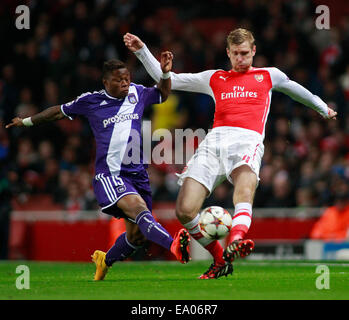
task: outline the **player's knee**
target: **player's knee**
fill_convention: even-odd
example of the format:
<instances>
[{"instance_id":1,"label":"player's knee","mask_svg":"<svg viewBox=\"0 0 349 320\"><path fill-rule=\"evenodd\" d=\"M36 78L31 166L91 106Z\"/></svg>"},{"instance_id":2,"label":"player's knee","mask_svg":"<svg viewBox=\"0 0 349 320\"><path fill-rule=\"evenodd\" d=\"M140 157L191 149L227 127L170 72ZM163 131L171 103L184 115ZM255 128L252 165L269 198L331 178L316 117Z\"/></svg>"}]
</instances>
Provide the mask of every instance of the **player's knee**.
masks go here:
<instances>
[{"instance_id":1,"label":"player's knee","mask_svg":"<svg viewBox=\"0 0 349 320\"><path fill-rule=\"evenodd\" d=\"M177 218L181 221L186 220L184 221L188 221L194 218L197 210L193 203L184 201L180 201L176 203L176 214Z\"/></svg>"},{"instance_id":2,"label":"player's knee","mask_svg":"<svg viewBox=\"0 0 349 320\"><path fill-rule=\"evenodd\" d=\"M138 197L129 197L126 202L122 209L126 215L132 218L136 218L137 215L142 212L148 210L147 206L145 202L142 198Z\"/></svg>"}]
</instances>

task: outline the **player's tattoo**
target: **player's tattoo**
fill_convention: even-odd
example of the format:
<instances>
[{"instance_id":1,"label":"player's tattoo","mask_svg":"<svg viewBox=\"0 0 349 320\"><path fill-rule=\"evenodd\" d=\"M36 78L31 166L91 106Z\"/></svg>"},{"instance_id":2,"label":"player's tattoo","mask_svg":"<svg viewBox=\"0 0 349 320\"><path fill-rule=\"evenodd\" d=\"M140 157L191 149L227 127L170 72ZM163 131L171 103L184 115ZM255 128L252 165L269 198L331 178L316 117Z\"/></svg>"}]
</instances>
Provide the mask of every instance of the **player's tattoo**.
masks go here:
<instances>
[{"instance_id":1,"label":"player's tattoo","mask_svg":"<svg viewBox=\"0 0 349 320\"><path fill-rule=\"evenodd\" d=\"M54 107L50 107L37 114L36 114L31 117L34 124L39 124L56 120L59 120L64 118L64 114L61 111L60 106L52 106Z\"/></svg>"}]
</instances>

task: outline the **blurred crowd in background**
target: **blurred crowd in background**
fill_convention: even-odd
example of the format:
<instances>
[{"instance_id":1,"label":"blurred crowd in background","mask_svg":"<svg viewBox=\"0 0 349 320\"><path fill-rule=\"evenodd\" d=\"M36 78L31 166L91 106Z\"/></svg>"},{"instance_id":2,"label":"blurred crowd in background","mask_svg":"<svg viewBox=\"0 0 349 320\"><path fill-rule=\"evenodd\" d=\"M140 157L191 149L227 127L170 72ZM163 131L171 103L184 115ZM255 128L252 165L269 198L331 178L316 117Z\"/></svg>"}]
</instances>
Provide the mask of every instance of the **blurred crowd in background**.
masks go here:
<instances>
[{"instance_id":1,"label":"blurred crowd in background","mask_svg":"<svg viewBox=\"0 0 349 320\"><path fill-rule=\"evenodd\" d=\"M317 30L315 26L315 3L309 0L288 1L284 0L223 0L207 1L165 0L161 1L117 0L76 1L70 0L44 1L28 1L31 17L29 30L16 30L14 8L23 2L3 0L0 10L0 22L2 47L0 53L0 125L1 197L8 199L10 192L15 203L23 205L34 195L46 194L52 196L52 201L71 211L98 209L91 186L93 176L95 143L87 121L81 117L72 121L66 119L37 127L4 129L14 116L28 117L48 107L70 101L82 93L102 89L101 71L104 60L115 58L126 62L131 72L133 82L150 86L154 84L141 64L124 46L122 38L127 31L136 34L145 42L157 58L163 49L174 52L174 72L198 72L210 69L231 69L225 52L227 34L236 27L245 27L253 32L256 39L257 53L254 60L254 67L275 66L330 104L338 113L338 121L326 121L316 112L293 101L285 95L274 93L265 135L265 153L260 173L260 183L256 192L255 207L301 207L330 205L336 194L348 194L349 170L349 49L349 16L331 22L331 30ZM147 109L143 118L152 120L152 129L165 128L172 130L176 128L211 129L215 105L209 96L176 91L162 104ZM164 165L150 165L149 170L154 202L175 201L178 191L175 174L183 166ZM232 208L232 185L223 182L207 200L205 205L217 205Z\"/></svg>"}]
</instances>

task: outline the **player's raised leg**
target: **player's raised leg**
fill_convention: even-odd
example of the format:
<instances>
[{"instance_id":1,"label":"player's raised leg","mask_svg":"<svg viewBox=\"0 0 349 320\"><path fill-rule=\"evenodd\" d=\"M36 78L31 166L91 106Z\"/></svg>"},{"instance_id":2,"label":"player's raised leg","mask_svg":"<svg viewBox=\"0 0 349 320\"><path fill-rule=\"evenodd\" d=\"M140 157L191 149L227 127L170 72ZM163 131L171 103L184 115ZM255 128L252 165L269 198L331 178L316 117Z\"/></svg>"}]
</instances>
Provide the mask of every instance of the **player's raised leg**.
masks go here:
<instances>
[{"instance_id":1,"label":"player's raised leg","mask_svg":"<svg viewBox=\"0 0 349 320\"><path fill-rule=\"evenodd\" d=\"M142 233L137 225L129 221L125 220L126 232L120 235L116 240L114 244L108 251L106 254L106 265L110 266L117 261L122 261L129 257L138 249L142 247L145 243L146 239Z\"/></svg>"},{"instance_id":2,"label":"player's raised leg","mask_svg":"<svg viewBox=\"0 0 349 320\"><path fill-rule=\"evenodd\" d=\"M129 194L120 199L117 203L117 205L125 214L128 217L136 224L145 238L171 251L180 263L186 263L190 260L189 251L189 246L190 238L188 233L185 229L181 229L173 239L168 232L160 223L156 222L141 196L136 194Z\"/></svg>"},{"instance_id":3,"label":"player's raised leg","mask_svg":"<svg viewBox=\"0 0 349 320\"><path fill-rule=\"evenodd\" d=\"M223 257L223 248L217 240L210 240L203 237L198 224L199 220L199 212L202 206L204 200L207 196L209 192L208 192L207 188L193 178L187 177L184 180L177 199L176 206L176 214L179 220L182 224L189 232L193 238L199 242L204 248L210 252L214 259L214 262L206 273L200 276L201 279L208 279L215 278L232 273L232 267L227 267Z\"/></svg>"},{"instance_id":4,"label":"player's raised leg","mask_svg":"<svg viewBox=\"0 0 349 320\"><path fill-rule=\"evenodd\" d=\"M126 232L122 233L116 240L113 246L109 249L107 253L99 250L96 250L91 257L93 262L95 262L96 266L96 270L94 280L103 280L107 273L109 268L117 261L122 261L126 259L132 255L136 250L144 245L146 239L140 230L137 225L129 221L125 220L126 228Z\"/></svg>"},{"instance_id":5,"label":"player's raised leg","mask_svg":"<svg viewBox=\"0 0 349 320\"><path fill-rule=\"evenodd\" d=\"M231 177L234 184L234 190L233 199L235 210L233 218L232 229L230 234L229 243L223 254L225 260L231 262L238 257L244 257L250 254L254 247L254 242L249 239L244 239L250 227L252 219L252 205L257 184L257 176L248 165L244 165L237 168L231 173Z\"/></svg>"}]
</instances>

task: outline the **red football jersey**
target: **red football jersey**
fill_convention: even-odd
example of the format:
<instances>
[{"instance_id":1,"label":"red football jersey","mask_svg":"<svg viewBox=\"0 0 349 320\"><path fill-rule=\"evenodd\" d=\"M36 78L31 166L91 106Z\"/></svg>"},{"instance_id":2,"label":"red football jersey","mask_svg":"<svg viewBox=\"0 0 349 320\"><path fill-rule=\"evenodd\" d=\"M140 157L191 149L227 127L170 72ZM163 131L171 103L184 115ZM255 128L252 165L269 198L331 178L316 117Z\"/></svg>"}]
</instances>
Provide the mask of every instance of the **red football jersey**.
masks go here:
<instances>
[{"instance_id":1,"label":"red football jersey","mask_svg":"<svg viewBox=\"0 0 349 320\"><path fill-rule=\"evenodd\" d=\"M263 134L267 117L269 112L271 97L272 82L269 72L263 69L254 68L246 73L239 73L232 71L218 71L213 74L210 79L210 85L214 94L216 104L213 127L228 126L239 127L256 131L261 134Z\"/></svg>"},{"instance_id":2,"label":"red football jersey","mask_svg":"<svg viewBox=\"0 0 349 320\"><path fill-rule=\"evenodd\" d=\"M171 82L172 90L178 90L208 94L213 98L216 104L213 127L228 126L244 128L257 132L264 137L266 121L269 113L272 93L273 90L282 92L286 94L296 101L312 108L318 112L324 117L328 117L328 107L321 99L299 84L291 80L281 71L275 67L257 68L252 67L249 71L242 73L220 70L209 70L198 73L181 73L177 74L171 71ZM150 52L148 48L144 45L141 49L135 52L136 56L143 64L146 69L153 79L159 82L162 75L160 64Z\"/></svg>"}]
</instances>

